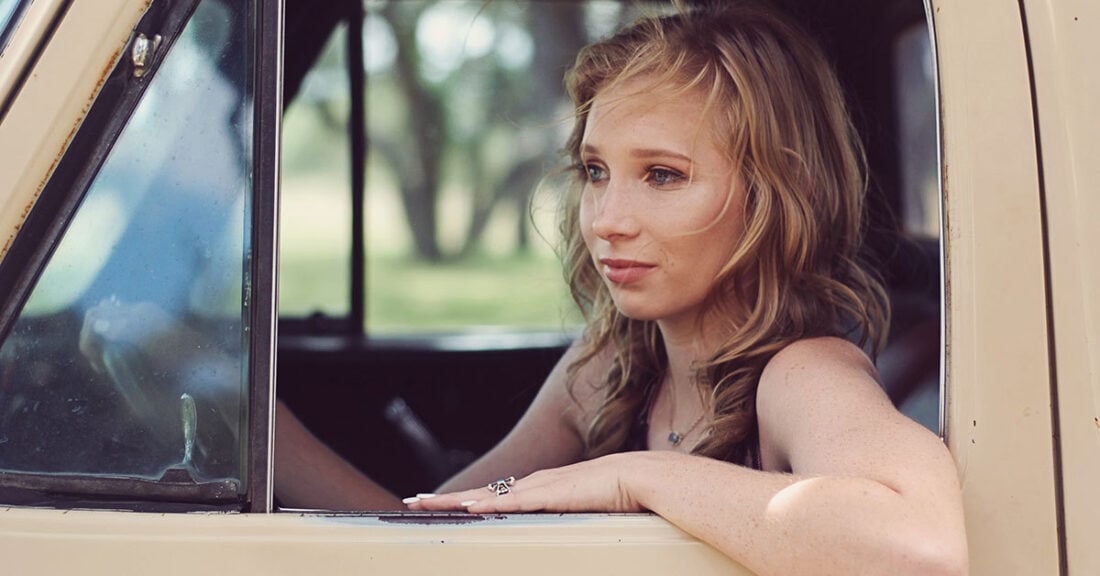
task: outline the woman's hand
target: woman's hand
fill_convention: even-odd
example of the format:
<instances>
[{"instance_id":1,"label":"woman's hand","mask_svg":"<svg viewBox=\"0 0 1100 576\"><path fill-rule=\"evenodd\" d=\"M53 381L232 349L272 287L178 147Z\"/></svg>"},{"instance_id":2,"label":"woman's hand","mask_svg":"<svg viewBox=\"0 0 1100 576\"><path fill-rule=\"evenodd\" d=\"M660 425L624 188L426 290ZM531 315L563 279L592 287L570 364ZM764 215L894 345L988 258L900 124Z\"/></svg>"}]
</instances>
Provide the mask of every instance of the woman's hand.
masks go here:
<instances>
[{"instance_id":1,"label":"woman's hand","mask_svg":"<svg viewBox=\"0 0 1100 576\"><path fill-rule=\"evenodd\" d=\"M644 510L630 493L626 479L634 469L634 453L619 453L562 467L541 470L508 485L508 492L500 495L486 486L464 491L436 495L422 494L404 501L410 510L464 510L474 513L536 512L640 512Z\"/></svg>"}]
</instances>

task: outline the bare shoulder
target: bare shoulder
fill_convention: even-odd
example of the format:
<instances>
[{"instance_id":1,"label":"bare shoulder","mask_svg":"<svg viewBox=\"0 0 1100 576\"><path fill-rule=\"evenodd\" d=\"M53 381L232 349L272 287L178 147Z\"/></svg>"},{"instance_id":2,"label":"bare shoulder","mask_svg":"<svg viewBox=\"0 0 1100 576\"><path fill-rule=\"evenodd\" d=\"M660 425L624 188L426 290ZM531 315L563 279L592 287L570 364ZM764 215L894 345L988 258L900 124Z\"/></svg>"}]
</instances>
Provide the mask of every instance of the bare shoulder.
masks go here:
<instances>
[{"instance_id":1,"label":"bare shoulder","mask_svg":"<svg viewBox=\"0 0 1100 576\"><path fill-rule=\"evenodd\" d=\"M787 406L824 401L831 403L842 400L851 401L853 395L877 402L889 402L878 383L877 373L872 362L863 351L850 342L839 338L828 337L799 340L789 345L776 354L764 369L759 382L757 403L758 410L766 413Z\"/></svg>"},{"instance_id":2,"label":"bare shoulder","mask_svg":"<svg viewBox=\"0 0 1100 576\"><path fill-rule=\"evenodd\" d=\"M851 370L861 372L870 377L875 377L873 364L862 350L849 341L834 337L823 337L800 340L791 343L776 354L766 367L762 378L774 378L781 375L786 378L789 372L810 369Z\"/></svg>"},{"instance_id":3,"label":"bare shoulder","mask_svg":"<svg viewBox=\"0 0 1100 576\"><path fill-rule=\"evenodd\" d=\"M940 450L944 447L935 436L897 411L881 388L873 363L856 345L838 338L816 338L794 342L776 354L766 367L760 379L756 400L762 455L766 466L812 473L843 472L860 468L870 459L884 457L902 447L916 451L909 454Z\"/></svg>"}]
</instances>

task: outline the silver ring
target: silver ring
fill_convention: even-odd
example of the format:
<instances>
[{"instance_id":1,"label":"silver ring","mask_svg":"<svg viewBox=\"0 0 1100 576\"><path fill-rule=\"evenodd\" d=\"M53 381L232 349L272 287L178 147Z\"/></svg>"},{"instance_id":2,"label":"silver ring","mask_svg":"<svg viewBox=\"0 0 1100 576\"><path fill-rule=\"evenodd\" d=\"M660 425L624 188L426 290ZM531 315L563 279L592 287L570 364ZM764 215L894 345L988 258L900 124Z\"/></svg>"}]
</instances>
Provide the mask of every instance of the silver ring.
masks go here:
<instances>
[{"instance_id":1,"label":"silver ring","mask_svg":"<svg viewBox=\"0 0 1100 576\"><path fill-rule=\"evenodd\" d=\"M493 492L498 496L502 496L511 492L511 486L515 483L515 478L513 475L508 477L499 479L488 484L486 488L490 491Z\"/></svg>"}]
</instances>

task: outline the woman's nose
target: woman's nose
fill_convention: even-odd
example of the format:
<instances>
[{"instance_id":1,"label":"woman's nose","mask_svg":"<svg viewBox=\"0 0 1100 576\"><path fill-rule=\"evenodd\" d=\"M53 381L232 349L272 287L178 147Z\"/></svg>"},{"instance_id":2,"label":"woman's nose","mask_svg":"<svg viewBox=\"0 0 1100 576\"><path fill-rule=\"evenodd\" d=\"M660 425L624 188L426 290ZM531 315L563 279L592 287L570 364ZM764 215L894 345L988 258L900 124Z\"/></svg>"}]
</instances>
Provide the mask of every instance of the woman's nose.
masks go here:
<instances>
[{"instance_id":1,"label":"woman's nose","mask_svg":"<svg viewBox=\"0 0 1100 576\"><path fill-rule=\"evenodd\" d=\"M612 177L603 190L596 194L594 200L594 216L591 224L593 233L598 237L605 240L636 236L639 231L639 224L635 212L637 208L630 192L628 184L621 183Z\"/></svg>"}]
</instances>

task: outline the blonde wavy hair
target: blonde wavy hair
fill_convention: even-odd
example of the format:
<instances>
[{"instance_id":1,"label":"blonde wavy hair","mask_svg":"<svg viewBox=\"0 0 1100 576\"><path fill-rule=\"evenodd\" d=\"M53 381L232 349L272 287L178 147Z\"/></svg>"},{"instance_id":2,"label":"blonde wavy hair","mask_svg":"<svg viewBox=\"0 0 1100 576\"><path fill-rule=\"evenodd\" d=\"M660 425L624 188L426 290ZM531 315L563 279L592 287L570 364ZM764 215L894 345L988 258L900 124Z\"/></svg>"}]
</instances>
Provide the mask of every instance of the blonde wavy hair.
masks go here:
<instances>
[{"instance_id":1,"label":"blonde wavy hair","mask_svg":"<svg viewBox=\"0 0 1100 576\"><path fill-rule=\"evenodd\" d=\"M657 322L633 320L619 313L584 244L578 216L583 177L580 149L591 103L600 92L641 77L662 89L703 91L713 129L745 183L745 228L740 244L721 272L705 303L707 317L721 321L730 337L697 369L697 383L709 397L709 429L692 453L739 463L759 463L755 402L757 383L766 364L780 350L798 339L830 335L846 337L875 352L884 340L890 308L878 277L860 261L863 203L866 187L866 162L860 139L849 118L841 87L821 50L804 32L770 9L755 4L726 2L715 8L680 9L676 14L643 18L612 37L583 48L565 79L575 107L575 122L566 150L578 170L567 196L562 221L564 270L574 299L587 319L580 358L571 366L571 387L579 368L605 349L613 353L612 365L602 384L602 400L586 434L588 458L627 449L640 414L648 414L650 399L664 379L667 359Z\"/></svg>"}]
</instances>

